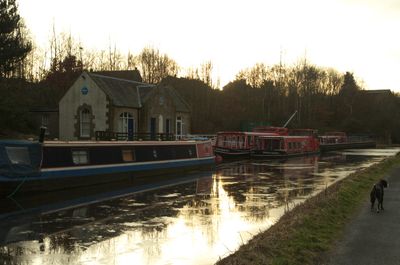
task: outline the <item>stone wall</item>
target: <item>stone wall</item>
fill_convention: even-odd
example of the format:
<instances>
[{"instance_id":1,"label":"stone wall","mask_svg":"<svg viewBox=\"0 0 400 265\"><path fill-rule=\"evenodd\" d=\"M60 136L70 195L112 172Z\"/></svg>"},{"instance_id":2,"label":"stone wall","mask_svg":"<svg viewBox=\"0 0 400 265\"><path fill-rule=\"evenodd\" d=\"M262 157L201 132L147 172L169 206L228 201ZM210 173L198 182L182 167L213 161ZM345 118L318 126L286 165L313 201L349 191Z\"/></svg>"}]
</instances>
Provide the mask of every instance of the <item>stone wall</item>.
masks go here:
<instances>
[{"instance_id":1,"label":"stone wall","mask_svg":"<svg viewBox=\"0 0 400 265\"><path fill-rule=\"evenodd\" d=\"M166 121L168 118L171 122L171 129L170 133L175 133L175 128L176 112L173 100L170 95L166 90L159 87L154 87L155 90L151 92L150 98L145 102L144 106L141 110L140 115L140 132L145 133L150 133L150 122L151 118L156 118L156 133L166 133Z\"/></svg>"},{"instance_id":2,"label":"stone wall","mask_svg":"<svg viewBox=\"0 0 400 265\"><path fill-rule=\"evenodd\" d=\"M86 139L81 137L80 138L79 115L78 110L85 106L91 109L92 120L90 136L87 138L93 139L95 131L104 131L108 129L110 121L108 120L110 115L108 112L109 102L106 95L92 80L85 71L75 82L59 102L59 134L61 140L75 140Z\"/></svg>"}]
</instances>

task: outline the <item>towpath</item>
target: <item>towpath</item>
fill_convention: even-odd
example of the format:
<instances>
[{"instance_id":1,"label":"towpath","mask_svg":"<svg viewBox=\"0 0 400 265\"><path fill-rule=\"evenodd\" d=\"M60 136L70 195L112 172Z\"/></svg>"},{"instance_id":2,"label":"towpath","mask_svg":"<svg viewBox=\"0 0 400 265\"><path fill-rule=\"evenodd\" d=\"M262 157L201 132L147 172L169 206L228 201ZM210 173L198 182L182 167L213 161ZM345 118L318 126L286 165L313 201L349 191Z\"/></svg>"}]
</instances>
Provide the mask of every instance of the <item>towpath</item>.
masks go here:
<instances>
[{"instance_id":1,"label":"towpath","mask_svg":"<svg viewBox=\"0 0 400 265\"><path fill-rule=\"evenodd\" d=\"M385 177L389 183L389 187L385 190L384 205L385 211L380 213L370 211L369 199L367 199L362 209L356 216L352 222L346 227L344 236L336 245L323 264L330 265L385 265L400 265L400 166L392 171L392 173Z\"/></svg>"}]
</instances>

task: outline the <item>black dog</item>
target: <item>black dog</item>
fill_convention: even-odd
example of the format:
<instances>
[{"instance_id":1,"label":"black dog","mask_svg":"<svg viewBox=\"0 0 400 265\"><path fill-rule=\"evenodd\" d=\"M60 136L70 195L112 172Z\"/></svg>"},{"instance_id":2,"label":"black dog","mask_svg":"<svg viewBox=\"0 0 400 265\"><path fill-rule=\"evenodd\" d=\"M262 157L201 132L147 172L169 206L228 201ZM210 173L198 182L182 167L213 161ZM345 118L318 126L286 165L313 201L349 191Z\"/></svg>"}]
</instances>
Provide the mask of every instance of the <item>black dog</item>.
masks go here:
<instances>
[{"instance_id":1,"label":"black dog","mask_svg":"<svg viewBox=\"0 0 400 265\"><path fill-rule=\"evenodd\" d=\"M386 180L381 179L379 182L374 185L372 189L370 194L371 206L371 211L375 210L374 209L374 204L376 199L378 202L377 208L377 212L378 214L381 209L382 211L384 210L383 206L384 188L387 188L388 184Z\"/></svg>"}]
</instances>

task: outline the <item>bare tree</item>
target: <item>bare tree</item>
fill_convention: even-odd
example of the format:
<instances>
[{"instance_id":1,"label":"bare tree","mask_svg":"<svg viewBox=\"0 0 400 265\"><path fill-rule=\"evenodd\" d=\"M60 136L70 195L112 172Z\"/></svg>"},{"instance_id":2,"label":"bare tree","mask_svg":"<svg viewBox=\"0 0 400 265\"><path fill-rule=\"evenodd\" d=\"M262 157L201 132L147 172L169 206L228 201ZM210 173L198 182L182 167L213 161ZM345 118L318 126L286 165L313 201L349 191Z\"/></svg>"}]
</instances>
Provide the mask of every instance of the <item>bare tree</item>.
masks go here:
<instances>
[{"instance_id":1,"label":"bare tree","mask_svg":"<svg viewBox=\"0 0 400 265\"><path fill-rule=\"evenodd\" d=\"M178 64L174 60L170 58L165 54L160 54L159 50L149 47L145 47L142 51L137 58L138 64L141 70L142 77L144 82L146 82L154 84L160 82L164 78L168 76L176 76L179 70Z\"/></svg>"},{"instance_id":2,"label":"bare tree","mask_svg":"<svg viewBox=\"0 0 400 265\"><path fill-rule=\"evenodd\" d=\"M200 75L201 80L207 84L207 85L211 87L213 86L212 75L213 65L211 61L206 61L205 63L201 64L201 77Z\"/></svg>"}]
</instances>

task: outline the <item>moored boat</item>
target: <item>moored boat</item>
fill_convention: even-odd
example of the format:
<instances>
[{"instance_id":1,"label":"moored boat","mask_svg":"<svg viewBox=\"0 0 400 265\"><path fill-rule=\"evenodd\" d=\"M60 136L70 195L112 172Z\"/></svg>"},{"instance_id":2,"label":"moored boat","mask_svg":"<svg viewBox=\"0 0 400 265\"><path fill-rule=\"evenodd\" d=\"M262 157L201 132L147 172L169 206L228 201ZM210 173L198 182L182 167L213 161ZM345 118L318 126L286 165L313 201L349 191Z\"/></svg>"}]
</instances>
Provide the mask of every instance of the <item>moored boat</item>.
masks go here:
<instances>
[{"instance_id":1,"label":"moored boat","mask_svg":"<svg viewBox=\"0 0 400 265\"><path fill-rule=\"evenodd\" d=\"M130 180L140 176L158 175L178 171L196 169L202 167L211 167L215 164L211 141L89 141L85 142L79 141L72 142L60 141L41 142L23 141L0 141L0 196L18 195L39 192L60 190L78 187Z\"/></svg>"},{"instance_id":2,"label":"moored boat","mask_svg":"<svg viewBox=\"0 0 400 265\"><path fill-rule=\"evenodd\" d=\"M251 157L256 158L285 158L297 156L303 156L308 155L315 154L319 153L319 143L316 137L316 131L309 129L298 129L289 131L289 135L267 136L260 136L256 138L256 142L254 147L251 152Z\"/></svg>"},{"instance_id":3,"label":"moored boat","mask_svg":"<svg viewBox=\"0 0 400 265\"><path fill-rule=\"evenodd\" d=\"M345 132L328 132L323 135L319 136L320 148L321 152L325 152L330 151L347 149L354 148L376 148L376 141L368 137L362 136L364 137L356 136L347 136Z\"/></svg>"},{"instance_id":4,"label":"moored boat","mask_svg":"<svg viewBox=\"0 0 400 265\"><path fill-rule=\"evenodd\" d=\"M287 135L289 129L278 127L260 127L255 129L255 131L251 132L232 131L218 132L216 137L214 149L215 154L221 156L225 158L235 158L246 157L250 156L251 150L255 147L256 138L261 136L278 135Z\"/></svg>"}]
</instances>

